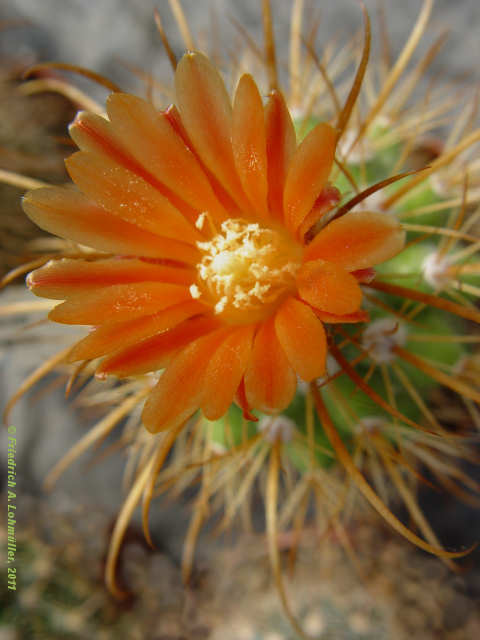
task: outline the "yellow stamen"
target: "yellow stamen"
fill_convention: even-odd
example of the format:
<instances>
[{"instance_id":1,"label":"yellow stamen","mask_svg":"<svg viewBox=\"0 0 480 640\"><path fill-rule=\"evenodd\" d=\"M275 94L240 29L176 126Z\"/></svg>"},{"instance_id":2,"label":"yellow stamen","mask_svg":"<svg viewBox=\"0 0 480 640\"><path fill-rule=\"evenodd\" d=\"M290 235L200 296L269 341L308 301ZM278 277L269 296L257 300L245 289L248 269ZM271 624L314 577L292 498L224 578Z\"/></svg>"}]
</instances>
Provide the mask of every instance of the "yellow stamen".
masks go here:
<instances>
[{"instance_id":1,"label":"yellow stamen","mask_svg":"<svg viewBox=\"0 0 480 640\"><path fill-rule=\"evenodd\" d=\"M203 252L203 257L197 268L198 272L198 282L190 288L192 297L197 298L203 295L214 305L215 313L224 315L235 322L256 321L264 317L274 304L278 303L289 292L294 290L294 276L300 264L300 248L282 232L240 219L232 219L222 223L221 231L208 242L198 242L197 247Z\"/></svg>"}]
</instances>

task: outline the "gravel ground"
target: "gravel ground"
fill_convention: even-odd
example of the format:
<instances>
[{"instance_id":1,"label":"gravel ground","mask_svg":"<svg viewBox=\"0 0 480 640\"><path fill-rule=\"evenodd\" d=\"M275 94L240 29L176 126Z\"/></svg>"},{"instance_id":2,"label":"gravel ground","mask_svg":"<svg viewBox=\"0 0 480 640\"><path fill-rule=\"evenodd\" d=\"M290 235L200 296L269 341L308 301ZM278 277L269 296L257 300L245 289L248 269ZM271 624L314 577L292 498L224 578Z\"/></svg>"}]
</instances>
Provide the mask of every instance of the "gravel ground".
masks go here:
<instances>
[{"instance_id":1,"label":"gravel ground","mask_svg":"<svg viewBox=\"0 0 480 640\"><path fill-rule=\"evenodd\" d=\"M115 602L104 590L101 578L110 522L104 512L63 501L53 508L41 500L24 497L20 515L22 526L17 543L19 556L23 562L22 587L17 596L0 614L0 640L211 640L298 640L285 618L272 580L264 536L244 537L238 545L217 552L197 565L194 580L188 589L183 588L177 559L165 548L152 552L144 542L141 531L133 526L129 529L121 559L121 578L136 595L123 603ZM291 608L307 632L319 640L434 640L472 640L480 635L480 582L453 575L442 563L405 545L384 528L367 521L353 523L349 533L354 544L355 567L334 537L324 539L321 554L315 545L307 544L299 554L295 575L286 581ZM0 549L5 543L5 531L0 526ZM2 583L0 594L1 599L8 595Z\"/></svg>"}]
</instances>

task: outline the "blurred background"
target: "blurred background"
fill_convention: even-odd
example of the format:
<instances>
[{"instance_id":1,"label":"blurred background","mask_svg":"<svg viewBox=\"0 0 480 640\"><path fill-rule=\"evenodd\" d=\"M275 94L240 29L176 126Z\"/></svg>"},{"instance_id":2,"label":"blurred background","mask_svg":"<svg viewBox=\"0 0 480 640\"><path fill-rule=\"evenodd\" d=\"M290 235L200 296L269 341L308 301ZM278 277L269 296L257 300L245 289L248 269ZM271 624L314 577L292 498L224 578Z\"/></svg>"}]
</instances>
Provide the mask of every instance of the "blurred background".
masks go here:
<instances>
[{"instance_id":1,"label":"blurred background","mask_svg":"<svg viewBox=\"0 0 480 640\"><path fill-rule=\"evenodd\" d=\"M110 529L122 500L123 453L118 453L93 464L88 454L68 470L52 493L44 493L41 483L53 465L99 416L64 399L63 381L53 377L40 390L34 389L15 407L9 422L17 426L18 518L18 561L23 566L16 592L8 592L1 582L0 640L35 639L144 638L151 640L223 639L228 640L292 640L296 637L285 621L270 577L263 539L236 538L234 548L204 533L200 541L195 579L188 590L181 585L179 559L189 513L188 500L173 504L154 503L150 520L160 550L149 552L137 524L131 526L122 563L123 574L137 596L119 606L103 589L102 574ZM158 7L171 42L179 56L183 49L181 37L166 0L3 0L0 6L0 168L55 183L67 180L62 160L71 150L65 129L76 113L70 101L52 92L23 97L17 91L23 71L37 62L58 61L80 65L107 76L126 90L145 95L145 74L152 74L161 85L169 85L172 75L152 16ZM321 639L431 639L468 640L480 636L480 574L477 554L465 563L473 567L463 575L454 575L437 560L418 552L392 535L378 519L366 509L354 534L356 562L349 561L337 539L328 540L321 554L306 544L290 593L308 632ZM430 68L424 82L441 79L452 82L452 87L478 84L480 4L477 0L437 0L427 35L419 46L418 59L442 30L449 30L448 42ZM22 327L33 319L29 314L12 316L0 310L0 407L4 405L29 373L63 344L71 343L73 330L40 326L24 331ZM218 52L234 53L240 42L232 21L240 22L257 42L262 42L260 3L252 0L185 0L183 5L193 32L201 39L217 42ZM480 539L479 514L455 500L426 491L421 502L443 543L461 548ZM17 265L26 243L42 235L21 213L19 188L0 184L0 275ZM393 53L397 55L409 34L422 4L419 0L365 0L374 24L374 48L379 49L378 24L385 18ZM318 43L333 37L346 41L361 28L361 12L353 0L310 2L321 9ZM290 1L272 0L278 47L288 42ZM21 282L0 293L2 307L30 299ZM75 84L101 102L108 93L84 78L71 76ZM1 452L2 486L6 477L6 455Z\"/></svg>"}]
</instances>

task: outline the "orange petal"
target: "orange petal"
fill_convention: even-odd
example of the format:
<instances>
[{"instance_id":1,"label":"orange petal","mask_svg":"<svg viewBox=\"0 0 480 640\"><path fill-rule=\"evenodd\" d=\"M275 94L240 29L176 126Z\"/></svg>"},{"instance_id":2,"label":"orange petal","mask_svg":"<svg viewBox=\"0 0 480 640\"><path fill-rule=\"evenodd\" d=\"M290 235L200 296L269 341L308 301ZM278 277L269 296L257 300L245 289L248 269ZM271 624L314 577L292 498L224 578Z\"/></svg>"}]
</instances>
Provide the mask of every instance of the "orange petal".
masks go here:
<instances>
[{"instance_id":1,"label":"orange petal","mask_svg":"<svg viewBox=\"0 0 480 640\"><path fill-rule=\"evenodd\" d=\"M177 134L183 141L193 154L207 177L216 197L223 207L225 211L228 211L228 216L233 217L239 214L243 216L245 212L239 208L239 206L228 193L217 178L204 163L198 154L187 132L183 123L179 112L175 105L171 105L165 110L164 115L168 120L170 124Z\"/></svg>"},{"instance_id":2,"label":"orange petal","mask_svg":"<svg viewBox=\"0 0 480 640\"><path fill-rule=\"evenodd\" d=\"M277 91L272 91L265 108L266 142L267 146L268 180L269 193L268 198L270 210L276 219L283 219L283 194L285 181L290 163L296 147L296 136L294 126L282 94Z\"/></svg>"},{"instance_id":3,"label":"orange petal","mask_svg":"<svg viewBox=\"0 0 480 640\"><path fill-rule=\"evenodd\" d=\"M113 134L111 124L105 117L85 111L79 111L74 120L69 127L69 133L71 137L80 149L108 155L114 159L119 159L115 154L112 138Z\"/></svg>"},{"instance_id":4,"label":"orange petal","mask_svg":"<svg viewBox=\"0 0 480 640\"><path fill-rule=\"evenodd\" d=\"M320 259L334 263L349 271L365 269L385 261L391 258L403 249L405 238L405 233L397 219L393 216L386 213L372 212L350 212L339 218L334 220L323 229L319 233L305 250L304 257L305 261Z\"/></svg>"},{"instance_id":5,"label":"orange petal","mask_svg":"<svg viewBox=\"0 0 480 640\"><path fill-rule=\"evenodd\" d=\"M90 360L118 350L123 349L174 327L190 317L200 314L205 311L205 307L197 301L191 300L168 308L156 314L116 323L108 322L98 327L75 345L69 355L69 361L74 362L80 360Z\"/></svg>"},{"instance_id":6,"label":"orange petal","mask_svg":"<svg viewBox=\"0 0 480 640\"><path fill-rule=\"evenodd\" d=\"M154 433L176 427L193 415L200 406L203 393L204 371L212 355L225 338L225 331L220 329L195 341L177 355L163 374L148 398L142 416L143 421L147 429Z\"/></svg>"},{"instance_id":7,"label":"orange petal","mask_svg":"<svg viewBox=\"0 0 480 640\"><path fill-rule=\"evenodd\" d=\"M254 211L262 217L268 217L267 198L268 194L267 173L266 140L264 111L261 97L257 87L251 75L245 74L240 79L235 96L233 110L232 144L236 168L244 190L252 205Z\"/></svg>"},{"instance_id":8,"label":"orange petal","mask_svg":"<svg viewBox=\"0 0 480 640\"><path fill-rule=\"evenodd\" d=\"M178 196L155 176L150 170L148 166L143 166L130 152L123 144L119 138L111 122L103 117L86 112L80 112L70 126L69 130L71 136L80 148L115 163L133 173L155 188L159 193L170 201L193 225L198 217L198 210L193 209L186 201Z\"/></svg>"},{"instance_id":9,"label":"orange petal","mask_svg":"<svg viewBox=\"0 0 480 640\"><path fill-rule=\"evenodd\" d=\"M368 312L361 310L348 314L342 315L332 314L327 312L314 309L315 314L322 322L327 323L335 324L340 323L351 323L366 322L369 320L369 316Z\"/></svg>"},{"instance_id":10,"label":"orange petal","mask_svg":"<svg viewBox=\"0 0 480 640\"><path fill-rule=\"evenodd\" d=\"M204 394L201 408L206 418L210 420L216 420L226 413L233 400L246 368L251 349L254 330L254 325L250 325L231 330L227 337L213 354L204 373Z\"/></svg>"},{"instance_id":11,"label":"orange petal","mask_svg":"<svg viewBox=\"0 0 480 640\"><path fill-rule=\"evenodd\" d=\"M122 220L87 200L84 195L72 189L57 187L48 187L30 191L24 196L22 206L29 218L41 228L60 237L109 253L142 256L156 258L165 258L191 264L197 264L199 254L197 250L188 244L154 235Z\"/></svg>"},{"instance_id":12,"label":"orange petal","mask_svg":"<svg viewBox=\"0 0 480 640\"><path fill-rule=\"evenodd\" d=\"M115 163L90 152L78 152L71 155L65 162L68 171L72 179L84 194L116 216L145 230L163 236L194 244L203 238L195 227L190 224L171 203L154 188L137 175Z\"/></svg>"},{"instance_id":13,"label":"orange petal","mask_svg":"<svg viewBox=\"0 0 480 640\"><path fill-rule=\"evenodd\" d=\"M326 123L320 123L307 135L296 150L292 158L286 179L283 204L285 224L292 234L296 234L297 230L311 210L319 197L327 181L331 171L334 158L337 137L334 129Z\"/></svg>"},{"instance_id":14,"label":"orange petal","mask_svg":"<svg viewBox=\"0 0 480 640\"><path fill-rule=\"evenodd\" d=\"M278 338L290 364L299 376L307 382L325 374L326 366L327 344L324 327L310 307L295 299L290 297L281 306L275 315L275 327Z\"/></svg>"},{"instance_id":15,"label":"orange petal","mask_svg":"<svg viewBox=\"0 0 480 640\"><path fill-rule=\"evenodd\" d=\"M103 158L114 162L141 177L147 182L164 193L164 186L149 172L148 167L142 166L131 154L121 142L111 122L106 117L80 110L69 127L70 136L82 151L90 152Z\"/></svg>"},{"instance_id":16,"label":"orange petal","mask_svg":"<svg viewBox=\"0 0 480 640\"><path fill-rule=\"evenodd\" d=\"M234 399L237 405L242 409L242 413L244 418L249 421L258 422L258 418L252 413L246 397L245 384L244 378L242 378L236 393Z\"/></svg>"},{"instance_id":17,"label":"orange petal","mask_svg":"<svg viewBox=\"0 0 480 640\"><path fill-rule=\"evenodd\" d=\"M297 381L295 373L289 363L276 335L273 318L269 318L259 329L255 338L249 363L244 376L246 397L250 406L263 412L272 413L285 409L293 399L296 389Z\"/></svg>"},{"instance_id":18,"label":"orange petal","mask_svg":"<svg viewBox=\"0 0 480 640\"><path fill-rule=\"evenodd\" d=\"M27 278L27 285L34 294L45 298L64 299L76 293L83 293L111 285L145 281L189 285L193 282L195 274L192 270L155 264L136 259L113 259L90 261L78 259L69 259L51 260L42 267L31 272Z\"/></svg>"},{"instance_id":19,"label":"orange petal","mask_svg":"<svg viewBox=\"0 0 480 640\"><path fill-rule=\"evenodd\" d=\"M312 208L298 228L296 233L299 239L304 239L305 234L330 211L338 204L341 198L340 191L329 183L327 183L314 204Z\"/></svg>"},{"instance_id":20,"label":"orange petal","mask_svg":"<svg viewBox=\"0 0 480 640\"><path fill-rule=\"evenodd\" d=\"M141 374L162 369L169 363L178 350L184 347L200 337L218 328L219 324L217 318L199 316L201 317L189 319L174 328L144 340L130 347L117 351L111 356L105 359L97 369L97 375L102 377L111 374L121 377Z\"/></svg>"},{"instance_id":21,"label":"orange petal","mask_svg":"<svg viewBox=\"0 0 480 640\"><path fill-rule=\"evenodd\" d=\"M223 221L227 215L215 196L205 175L194 156L174 129L164 113L160 113L148 102L130 94L115 93L110 95L107 101L107 110L115 134L127 151L162 183L200 212L208 210L215 219Z\"/></svg>"},{"instance_id":22,"label":"orange petal","mask_svg":"<svg viewBox=\"0 0 480 640\"><path fill-rule=\"evenodd\" d=\"M297 285L300 297L317 309L338 315L350 314L359 310L362 298L362 292L355 278L341 267L335 264L320 259L303 265L297 272Z\"/></svg>"},{"instance_id":23,"label":"orange petal","mask_svg":"<svg viewBox=\"0 0 480 640\"><path fill-rule=\"evenodd\" d=\"M50 312L49 317L52 321L69 324L97 325L110 321L123 321L146 315L150 315L169 307L191 299L189 288L179 285L164 283L141 282L143 283L122 284L114 285L86 293L80 293L63 303L57 306Z\"/></svg>"},{"instance_id":24,"label":"orange petal","mask_svg":"<svg viewBox=\"0 0 480 640\"><path fill-rule=\"evenodd\" d=\"M242 208L248 207L248 202L244 196L240 181L236 172L231 143L232 133L232 110L229 97L223 81L218 72L206 56L199 53L186 53L180 61L176 69L175 80L177 103L184 126L200 158Z\"/></svg>"},{"instance_id":25,"label":"orange petal","mask_svg":"<svg viewBox=\"0 0 480 640\"><path fill-rule=\"evenodd\" d=\"M376 273L375 269L368 267L370 268L356 270L351 272L354 277L356 278L359 283L363 283L367 284L371 282L375 279Z\"/></svg>"}]
</instances>

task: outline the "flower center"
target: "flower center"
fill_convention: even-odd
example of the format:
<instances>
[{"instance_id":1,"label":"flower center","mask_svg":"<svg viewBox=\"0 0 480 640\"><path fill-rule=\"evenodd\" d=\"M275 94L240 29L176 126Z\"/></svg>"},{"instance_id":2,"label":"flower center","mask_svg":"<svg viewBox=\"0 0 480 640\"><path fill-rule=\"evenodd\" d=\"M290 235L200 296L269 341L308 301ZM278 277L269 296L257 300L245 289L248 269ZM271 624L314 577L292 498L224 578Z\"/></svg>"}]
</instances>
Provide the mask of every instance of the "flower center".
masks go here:
<instances>
[{"instance_id":1,"label":"flower center","mask_svg":"<svg viewBox=\"0 0 480 640\"><path fill-rule=\"evenodd\" d=\"M220 232L209 241L196 243L203 255L201 262L197 266L198 277L197 284L189 288L193 298L203 297L213 304L216 315L220 314L229 322L235 323L254 322L265 318L284 297L295 289L295 274L301 262L301 249L283 230L264 227L241 219L230 219L222 223Z\"/></svg>"}]
</instances>

